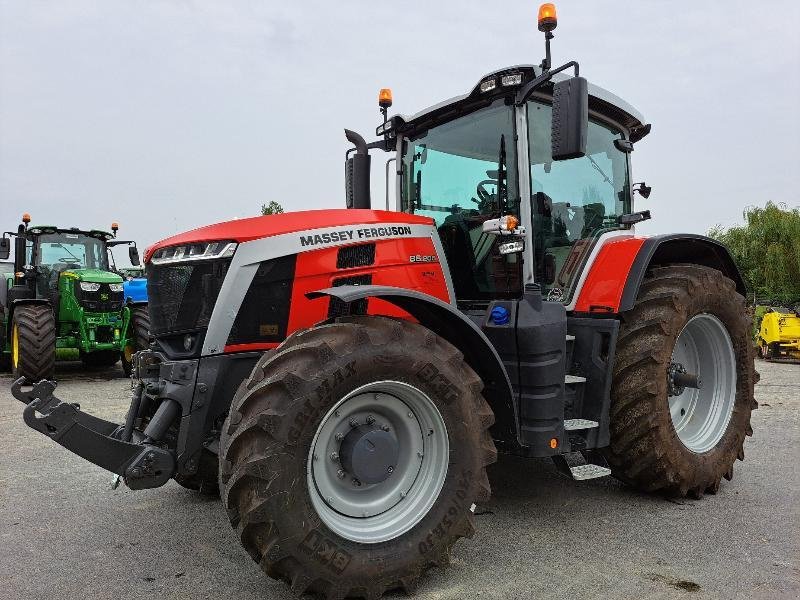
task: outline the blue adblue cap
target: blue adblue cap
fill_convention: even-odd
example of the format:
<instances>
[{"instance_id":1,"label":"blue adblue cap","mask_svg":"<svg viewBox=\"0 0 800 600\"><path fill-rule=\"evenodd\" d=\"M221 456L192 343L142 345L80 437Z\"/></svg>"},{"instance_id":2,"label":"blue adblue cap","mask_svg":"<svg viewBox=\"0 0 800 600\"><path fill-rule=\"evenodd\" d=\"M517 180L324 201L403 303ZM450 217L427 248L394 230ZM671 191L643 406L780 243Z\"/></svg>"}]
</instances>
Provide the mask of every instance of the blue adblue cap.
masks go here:
<instances>
[{"instance_id":1,"label":"blue adblue cap","mask_svg":"<svg viewBox=\"0 0 800 600\"><path fill-rule=\"evenodd\" d=\"M491 310L490 316L493 323L497 325L503 325L508 323L510 319L510 313L505 307L497 306Z\"/></svg>"}]
</instances>

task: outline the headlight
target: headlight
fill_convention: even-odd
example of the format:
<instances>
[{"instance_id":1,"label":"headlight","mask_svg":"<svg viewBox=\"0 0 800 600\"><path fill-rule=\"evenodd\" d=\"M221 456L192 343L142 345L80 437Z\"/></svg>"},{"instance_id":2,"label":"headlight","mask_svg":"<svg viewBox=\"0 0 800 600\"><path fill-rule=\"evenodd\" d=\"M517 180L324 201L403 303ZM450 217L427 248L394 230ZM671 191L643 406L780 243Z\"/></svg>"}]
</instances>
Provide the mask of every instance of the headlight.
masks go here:
<instances>
[{"instance_id":1,"label":"headlight","mask_svg":"<svg viewBox=\"0 0 800 600\"><path fill-rule=\"evenodd\" d=\"M81 281L80 286L81 290L88 292L97 292L100 288L100 284L92 282L85 282Z\"/></svg>"},{"instance_id":2,"label":"headlight","mask_svg":"<svg viewBox=\"0 0 800 600\"><path fill-rule=\"evenodd\" d=\"M114 292L122 292L124 288L122 283L113 283L109 285L111 291Z\"/></svg>"}]
</instances>

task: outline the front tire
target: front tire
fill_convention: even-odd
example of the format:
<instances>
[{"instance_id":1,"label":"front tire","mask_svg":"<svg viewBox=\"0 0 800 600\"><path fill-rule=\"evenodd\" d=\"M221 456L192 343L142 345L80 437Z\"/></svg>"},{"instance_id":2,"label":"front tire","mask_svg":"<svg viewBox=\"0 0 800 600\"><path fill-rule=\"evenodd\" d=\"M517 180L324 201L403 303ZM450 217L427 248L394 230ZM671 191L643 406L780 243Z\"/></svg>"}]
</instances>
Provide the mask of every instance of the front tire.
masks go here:
<instances>
[{"instance_id":1,"label":"front tire","mask_svg":"<svg viewBox=\"0 0 800 600\"><path fill-rule=\"evenodd\" d=\"M750 423L751 410L758 407L752 394L755 378L754 355L744 298L737 293L733 281L714 269L693 265L678 265L652 269L645 278L633 309L623 314L616 352L611 407L611 444L606 454L615 477L641 490L673 496L701 497L705 493L717 493L722 477L731 480L736 459L744 460L743 446L746 435L753 435ZM702 383L700 389L676 387L671 375L681 368L700 376Z\"/></svg>"},{"instance_id":2,"label":"front tire","mask_svg":"<svg viewBox=\"0 0 800 600\"><path fill-rule=\"evenodd\" d=\"M394 588L412 589L424 570L433 565L445 564L455 541L474 532L472 503L488 501L490 493L485 467L496 460L496 451L487 430L495 419L481 393L482 383L454 346L417 324L380 317L348 317L292 335L276 352L263 357L236 394L222 433L220 459L221 496L245 549L270 577L287 580L295 593L314 592L331 599L354 595L372 598Z\"/></svg>"},{"instance_id":3,"label":"front tire","mask_svg":"<svg viewBox=\"0 0 800 600\"><path fill-rule=\"evenodd\" d=\"M56 325L55 318L52 308L45 304L30 304L16 307L13 316L11 332L11 357L12 369L14 378L24 377L27 382L32 384L44 379L54 379L56 347Z\"/></svg>"}]
</instances>

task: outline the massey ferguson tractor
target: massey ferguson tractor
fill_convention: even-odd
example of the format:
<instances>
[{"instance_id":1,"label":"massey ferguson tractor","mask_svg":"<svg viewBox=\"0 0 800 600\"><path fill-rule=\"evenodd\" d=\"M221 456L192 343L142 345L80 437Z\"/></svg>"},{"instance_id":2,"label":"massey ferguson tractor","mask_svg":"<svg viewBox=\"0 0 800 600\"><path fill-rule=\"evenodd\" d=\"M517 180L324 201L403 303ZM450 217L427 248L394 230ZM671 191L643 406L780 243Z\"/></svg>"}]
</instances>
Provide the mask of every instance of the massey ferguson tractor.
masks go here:
<instances>
[{"instance_id":1,"label":"massey ferguson tractor","mask_svg":"<svg viewBox=\"0 0 800 600\"><path fill-rule=\"evenodd\" d=\"M16 232L5 232L0 240L0 260L9 259L12 238L15 243L14 261L0 281L0 367L11 367L14 377L23 377L30 382L53 378L57 349L77 349L81 360L89 367L112 366L121 360L125 374L130 375L132 354L147 346L149 329L146 302L125 302L122 279L114 264L111 248L127 244L131 261L139 264L139 257L135 242L116 239L118 224L112 223L112 232L30 224L30 217L26 212Z\"/></svg>"},{"instance_id":2,"label":"massey ferguson tractor","mask_svg":"<svg viewBox=\"0 0 800 600\"><path fill-rule=\"evenodd\" d=\"M634 227L650 213L633 209L634 191L646 198L649 187L631 182L630 153L651 128L635 108L580 76L576 61L552 68L549 47L556 21L553 5L544 4L538 18L548 48L542 64L513 66L486 75L464 94L410 116L388 116L389 90L379 96L384 118L372 143L347 130L353 146L346 159L346 209L305 211L244 219L203 227L156 243L145 252L152 344L134 355L132 404L122 425L101 420L53 396L54 383L44 380L29 389L13 384L27 424L78 455L118 475L130 489L155 488L173 479L189 488L220 494L243 547L269 576L287 581L298 595L377 598L389 589L412 589L428 566L445 564L456 540L474 533L474 509L491 497L486 470L500 452L521 457L551 457L560 470L577 481L611 475L644 492L696 498L718 491L722 478L731 479L750 427L755 372L744 284L727 250L713 239L687 234L640 237ZM370 206L370 153L388 152L396 173L394 210L378 210Z\"/></svg>"}]
</instances>

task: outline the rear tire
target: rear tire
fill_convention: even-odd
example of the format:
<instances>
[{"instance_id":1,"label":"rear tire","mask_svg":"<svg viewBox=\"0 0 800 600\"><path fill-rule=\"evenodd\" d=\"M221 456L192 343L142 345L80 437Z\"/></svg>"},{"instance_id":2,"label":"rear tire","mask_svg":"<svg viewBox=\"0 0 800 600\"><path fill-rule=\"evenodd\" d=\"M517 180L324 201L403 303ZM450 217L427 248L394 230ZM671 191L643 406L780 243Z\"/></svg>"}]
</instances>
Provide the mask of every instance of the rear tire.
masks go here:
<instances>
[{"instance_id":1,"label":"rear tire","mask_svg":"<svg viewBox=\"0 0 800 600\"><path fill-rule=\"evenodd\" d=\"M56 340L56 325L55 318L52 308L45 304L29 304L16 307L14 311L11 332L11 355L12 369L14 378L24 377L27 383L34 383L44 379L53 379L55 368Z\"/></svg>"},{"instance_id":2,"label":"rear tire","mask_svg":"<svg viewBox=\"0 0 800 600\"><path fill-rule=\"evenodd\" d=\"M495 417L481 394L482 383L454 346L417 324L381 317L348 317L294 334L276 352L263 356L235 396L221 436L220 473L223 502L246 550L270 577L286 580L298 596L309 591L331 599L352 595L373 598L398 587L410 591L427 567L446 564L455 541L474 532L472 503L488 501L490 493L485 467L496 460L496 451L488 430ZM384 480L363 487L393 505L376 515L346 517L321 504L352 501L344 509L361 511L355 477L349 472L336 483L336 469L352 468L345 457L346 435L339 454L329 453L332 433L353 432L381 423L397 434L399 453L414 457L419 473L440 473L438 489L423 487L430 502L417 504L418 490L432 480L413 475L412 461L399 458ZM415 437L402 438L399 432L414 433L401 422L404 416L409 423L420 423L420 439L433 438L419 454L402 447ZM408 394L404 410L392 412L401 400L387 392L360 391L389 383ZM426 415L441 415L443 432L428 431ZM396 531L380 523L385 514L402 523ZM319 494L323 484L335 489L329 499ZM365 530L373 526L385 534L380 540ZM402 492L380 495L400 481ZM351 403L358 401L363 413L360 417ZM324 477L330 466L334 471L333 481ZM448 452L437 454L445 439ZM350 430L349 418L360 425ZM444 460L443 472L435 468ZM404 483L411 472L409 488Z\"/></svg>"},{"instance_id":3,"label":"rear tire","mask_svg":"<svg viewBox=\"0 0 800 600\"><path fill-rule=\"evenodd\" d=\"M674 496L702 497L703 493L716 493L722 477L731 480L736 459L744 460L743 446L746 435L753 435L750 423L751 410L758 407L752 394L755 376L750 320L746 314L744 298L736 292L734 283L717 270L696 265L677 265L652 269L645 278L633 309L623 314L616 352L611 407L611 444L606 453L615 477L639 489ZM701 379L708 384L686 396L679 392L669 396L668 370L677 357L685 357L690 345Z\"/></svg>"},{"instance_id":4,"label":"rear tire","mask_svg":"<svg viewBox=\"0 0 800 600\"><path fill-rule=\"evenodd\" d=\"M132 342L127 345L121 353L121 358L123 370L126 377L130 377L132 370L132 357L134 353L148 348L150 341L150 320L147 306L137 305L130 308L129 334Z\"/></svg>"}]
</instances>

